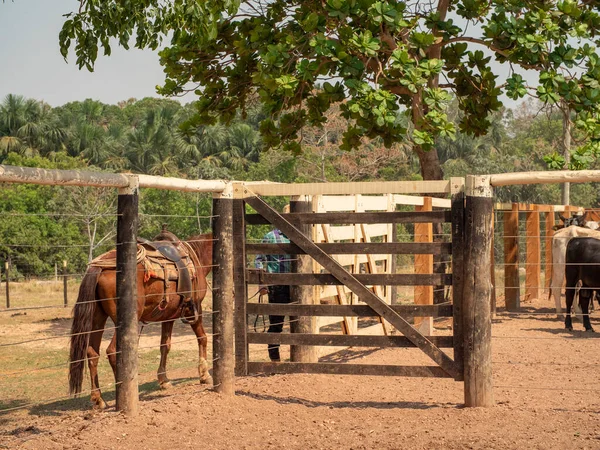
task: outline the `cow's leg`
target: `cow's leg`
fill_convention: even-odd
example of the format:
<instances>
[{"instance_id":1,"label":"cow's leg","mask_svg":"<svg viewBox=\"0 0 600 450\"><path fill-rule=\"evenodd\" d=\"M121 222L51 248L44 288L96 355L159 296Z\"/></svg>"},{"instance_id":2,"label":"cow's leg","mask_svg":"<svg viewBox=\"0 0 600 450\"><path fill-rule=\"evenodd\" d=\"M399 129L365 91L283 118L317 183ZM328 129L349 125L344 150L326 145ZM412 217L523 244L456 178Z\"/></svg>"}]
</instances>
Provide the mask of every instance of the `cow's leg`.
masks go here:
<instances>
[{"instance_id":1,"label":"cow's leg","mask_svg":"<svg viewBox=\"0 0 600 450\"><path fill-rule=\"evenodd\" d=\"M573 303L577 281L577 274L575 273L570 274L567 268L566 285L566 305L565 328L570 331L574 330L573 329L571 317L571 311Z\"/></svg>"},{"instance_id":2,"label":"cow's leg","mask_svg":"<svg viewBox=\"0 0 600 450\"><path fill-rule=\"evenodd\" d=\"M582 309L580 305L581 303L580 298L581 300L581 291L583 284L579 279L576 286L575 295L574 299L571 313L574 315L576 320L583 322Z\"/></svg>"},{"instance_id":3,"label":"cow's leg","mask_svg":"<svg viewBox=\"0 0 600 450\"><path fill-rule=\"evenodd\" d=\"M586 331L593 332L594 330L591 324L589 313L589 304L593 293L592 289L582 288L580 292L580 296L579 296L581 308L583 315L583 321L584 327Z\"/></svg>"},{"instance_id":4,"label":"cow's leg","mask_svg":"<svg viewBox=\"0 0 600 450\"><path fill-rule=\"evenodd\" d=\"M158 382L161 389L167 389L171 387L171 383L168 378L166 374L166 367L167 357L171 347L171 337L174 324L174 320L170 320L162 323L161 333L160 356L161 354L160 362L157 374Z\"/></svg>"},{"instance_id":5,"label":"cow's leg","mask_svg":"<svg viewBox=\"0 0 600 450\"><path fill-rule=\"evenodd\" d=\"M557 263L553 266L553 270L550 288L550 294L554 297L556 312L559 319L563 319L562 311L561 298L561 294L562 286L564 278L564 264Z\"/></svg>"}]
</instances>

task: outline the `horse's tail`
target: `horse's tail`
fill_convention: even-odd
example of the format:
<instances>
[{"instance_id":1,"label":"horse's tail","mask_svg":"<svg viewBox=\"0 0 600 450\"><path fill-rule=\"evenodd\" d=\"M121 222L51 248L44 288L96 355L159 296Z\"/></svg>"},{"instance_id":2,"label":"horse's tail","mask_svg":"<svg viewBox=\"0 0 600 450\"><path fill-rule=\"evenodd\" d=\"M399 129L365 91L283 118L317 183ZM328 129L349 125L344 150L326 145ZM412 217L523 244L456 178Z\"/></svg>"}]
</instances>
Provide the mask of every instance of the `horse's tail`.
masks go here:
<instances>
[{"instance_id":1,"label":"horse's tail","mask_svg":"<svg viewBox=\"0 0 600 450\"><path fill-rule=\"evenodd\" d=\"M91 266L85 273L81 284L79 290L77 301L74 307L74 315L71 329L69 379L69 386L70 394L77 394L81 392L86 357L93 320L94 309L96 306L96 287L99 275L102 271L101 267Z\"/></svg>"}]
</instances>

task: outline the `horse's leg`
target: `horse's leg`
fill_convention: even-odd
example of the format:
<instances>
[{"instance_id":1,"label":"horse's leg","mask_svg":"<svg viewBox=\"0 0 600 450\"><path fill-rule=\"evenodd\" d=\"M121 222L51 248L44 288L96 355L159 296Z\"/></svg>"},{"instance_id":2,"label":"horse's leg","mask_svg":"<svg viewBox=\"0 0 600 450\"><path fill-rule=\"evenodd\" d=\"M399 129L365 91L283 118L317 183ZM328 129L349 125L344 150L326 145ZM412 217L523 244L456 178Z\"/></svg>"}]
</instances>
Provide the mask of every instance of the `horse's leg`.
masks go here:
<instances>
[{"instance_id":1,"label":"horse's leg","mask_svg":"<svg viewBox=\"0 0 600 450\"><path fill-rule=\"evenodd\" d=\"M170 320L162 323L161 330L161 338L160 353L161 355L160 362L157 374L158 382L161 389L166 389L171 387L171 383L168 378L166 374L166 369L167 357L171 347L171 337L174 324L174 320Z\"/></svg>"},{"instance_id":2,"label":"horse's leg","mask_svg":"<svg viewBox=\"0 0 600 450\"><path fill-rule=\"evenodd\" d=\"M117 361L116 352L116 340L117 334L115 329L115 332L106 350L107 357L111 366L116 381L116 359Z\"/></svg>"},{"instance_id":3,"label":"horse's leg","mask_svg":"<svg viewBox=\"0 0 600 450\"><path fill-rule=\"evenodd\" d=\"M200 383L205 384L212 384L212 378L209 372L209 365L207 359L207 343L208 341L205 330L204 330L201 316L199 320L193 324L191 326L195 334L196 334L199 347L199 363L198 368Z\"/></svg>"},{"instance_id":4,"label":"horse's leg","mask_svg":"<svg viewBox=\"0 0 600 450\"><path fill-rule=\"evenodd\" d=\"M94 313L92 332L90 334L89 343L87 352L88 364L91 381L91 401L95 409L105 409L107 406L101 395L101 391L98 378L98 370L97 370L100 353L100 346L105 324L108 317L99 305L96 305Z\"/></svg>"}]
</instances>

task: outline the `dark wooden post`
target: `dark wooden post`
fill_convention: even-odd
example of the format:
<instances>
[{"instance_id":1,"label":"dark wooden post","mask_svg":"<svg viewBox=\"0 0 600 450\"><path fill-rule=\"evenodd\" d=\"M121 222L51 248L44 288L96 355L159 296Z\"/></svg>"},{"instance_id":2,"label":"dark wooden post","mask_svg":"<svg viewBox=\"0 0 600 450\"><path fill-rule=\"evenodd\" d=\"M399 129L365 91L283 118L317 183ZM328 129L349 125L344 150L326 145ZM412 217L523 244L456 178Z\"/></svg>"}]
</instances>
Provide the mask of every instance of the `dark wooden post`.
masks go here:
<instances>
[{"instance_id":1,"label":"dark wooden post","mask_svg":"<svg viewBox=\"0 0 600 450\"><path fill-rule=\"evenodd\" d=\"M247 334L248 318L247 314L248 292L246 281L246 250L245 202L242 198L233 200L233 233L234 239L233 246L236 257L234 261L234 282L235 304L234 322L235 324L235 376L244 376L248 375L248 349ZM241 185L234 185L234 191L243 189Z\"/></svg>"},{"instance_id":2,"label":"dark wooden post","mask_svg":"<svg viewBox=\"0 0 600 450\"><path fill-rule=\"evenodd\" d=\"M492 209L492 221L491 244L490 269L491 285L491 296L490 301L492 318L496 316L496 288L495 265L495 214Z\"/></svg>"},{"instance_id":3,"label":"dark wooden post","mask_svg":"<svg viewBox=\"0 0 600 450\"><path fill-rule=\"evenodd\" d=\"M138 414L139 393L138 386L138 326L137 303L137 240L138 218L138 188L139 184L137 176L129 176L130 183L128 187L119 189L117 212L117 277L116 281L117 311L116 350L117 354L116 381L116 409L123 412L130 417Z\"/></svg>"},{"instance_id":4,"label":"dark wooden post","mask_svg":"<svg viewBox=\"0 0 600 450\"><path fill-rule=\"evenodd\" d=\"M489 183L489 176L466 176L466 191L464 265L463 316L464 349L465 405L475 407L488 407L493 405L493 397L491 349L491 314L490 301L491 293L490 266L493 204L492 189Z\"/></svg>"},{"instance_id":5,"label":"dark wooden post","mask_svg":"<svg viewBox=\"0 0 600 450\"><path fill-rule=\"evenodd\" d=\"M10 263L10 258L5 262L5 266L6 286L6 309L10 308L10 294L9 283Z\"/></svg>"},{"instance_id":6,"label":"dark wooden post","mask_svg":"<svg viewBox=\"0 0 600 450\"><path fill-rule=\"evenodd\" d=\"M463 322L463 301L464 279L464 261L465 233L464 222L465 204L464 179L451 178L452 194L451 206L452 224L452 281L453 325L454 360L459 372L460 376L456 381L462 381L464 378L464 345Z\"/></svg>"},{"instance_id":7,"label":"dark wooden post","mask_svg":"<svg viewBox=\"0 0 600 450\"><path fill-rule=\"evenodd\" d=\"M68 279L67 270L67 261L63 259L63 281L64 301L64 307L67 307L68 305L67 283L67 277Z\"/></svg>"},{"instance_id":8,"label":"dark wooden post","mask_svg":"<svg viewBox=\"0 0 600 450\"><path fill-rule=\"evenodd\" d=\"M519 256L519 203L512 203L512 211L504 211L504 246L505 268L505 303L507 311L515 311L519 309L520 305Z\"/></svg>"},{"instance_id":9,"label":"dark wooden post","mask_svg":"<svg viewBox=\"0 0 600 450\"><path fill-rule=\"evenodd\" d=\"M313 346L306 346L292 345L290 349L292 362L314 363L318 361L317 348ZM311 316L302 316L300 317L290 317L290 325L292 333L316 334L316 318ZM313 290L312 286L305 286L299 285L290 287L291 302L297 304L314 304ZM308 213L312 212L312 202L304 196L300 196L291 198L290 207L290 212L295 213ZM312 272L312 260L310 256L306 255L294 255L294 260L292 266L292 271L296 273L308 273ZM297 224L296 227L306 236L311 238L311 224L302 225Z\"/></svg>"},{"instance_id":10,"label":"dark wooden post","mask_svg":"<svg viewBox=\"0 0 600 450\"><path fill-rule=\"evenodd\" d=\"M213 377L216 391L221 394L231 396L235 393L234 329L234 263L233 244L234 240L233 231L233 192L232 185L228 184L223 192L215 195L213 199L213 257L214 261L213 276L213 355L214 359L213 368Z\"/></svg>"},{"instance_id":11,"label":"dark wooden post","mask_svg":"<svg viewBox=\"0 0 600 450\"><path fill-rule=\"evenodd\" d=\"M391 288L391 304L395 305L399 304L398 291L398 286L394 284ZM398 255L392 253L392 257L390 271L391 274L396 274L398 269L397 268L397 263ZM398 240L398 224L393 222L392 227L392 242L397 244ZM396 210L394 207L394 211Z\"/></svg>"}]
</instances>

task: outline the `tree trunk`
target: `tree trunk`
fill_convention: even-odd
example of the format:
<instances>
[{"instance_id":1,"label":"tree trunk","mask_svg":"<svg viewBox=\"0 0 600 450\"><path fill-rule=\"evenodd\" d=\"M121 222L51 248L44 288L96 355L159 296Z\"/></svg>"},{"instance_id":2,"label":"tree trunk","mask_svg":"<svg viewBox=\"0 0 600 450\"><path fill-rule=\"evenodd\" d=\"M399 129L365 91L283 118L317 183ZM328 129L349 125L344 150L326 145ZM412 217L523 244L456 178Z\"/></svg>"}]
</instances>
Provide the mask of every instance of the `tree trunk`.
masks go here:
<instances>
[{"instance_id":1,"label":"tree trunk","mask_svg":"<svg viewBox=\"0 0 600 450\"><path fill-rule=\"evenodd\" d=\"M563 115L563 140L562 144L563 150L563 156L568 169L570 161L571 139L571 131L570 110L567 104L563 102L561 108ZM570 205L570 182L565 182L562 186L562 205Z\"/></svg>"}]
</instances>

